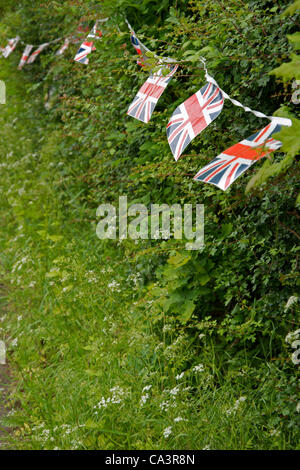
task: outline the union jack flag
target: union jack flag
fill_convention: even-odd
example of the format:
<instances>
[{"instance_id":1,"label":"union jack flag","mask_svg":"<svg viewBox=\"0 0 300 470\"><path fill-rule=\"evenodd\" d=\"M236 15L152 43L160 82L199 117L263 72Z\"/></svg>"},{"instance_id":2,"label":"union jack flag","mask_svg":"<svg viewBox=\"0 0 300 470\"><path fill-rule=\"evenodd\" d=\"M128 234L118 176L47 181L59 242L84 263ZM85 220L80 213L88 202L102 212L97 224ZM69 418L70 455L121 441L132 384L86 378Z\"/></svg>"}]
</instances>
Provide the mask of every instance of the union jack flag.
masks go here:
<instances>
[{"instance_id":1,"label":"union jack flag","mask_svg":"<svg viewBox=\"0 0 300 470\"><path fill-rule=\"evenodd\" d=\"M171 80L177 69L178 65L173 66L169 66L170 72L165 76L162 75L162 69L159 70L158 73L151 75L146 81L140 89L128 109L127 114L145 123L148 123L150 119L158 100Z\"/></svg>"},{"instance_id":2,"label":"union jack flag","mask_svg":"<svg viewBox=\"0 0 300 470\"><path fill-rule=\"evenodd\" d=\"M26 45L26 46L23 53L20 61L18 67L19 70L21 70L27 61L28 58L33 47L32 45Z\"/></svg>"},{"instance_id":3,"label":"union jack flag","mask_svg":"<svg viewBox=\"0 0 300 470\"><path fill-rule=\"evenodd\" d=\"M197 92L176 108L167 126L167 137L171 150L176 161L179 159L184 150L194 138L208 126L212 121L218 117L222 110L224 102L224 98L220 89L214 83L209 82Z\"/></svg>"},{"instance_id":4,"label":"union jack flag","mask_svg":"<svg viewBox=\"0 0 300 470\"><path fill-rule=\"evenodd\" d=\"M27 64L32 64L35 60L38 55L49 45L49 43L45 43L38 46L38 47L30 56L27 61Z\"/></svg>"},{"instance_id":5,"label":"union jack flag","mask_svg":"<svg viewBox=\"0 0 300 470\"><path fill-rule=\"evenodd\" d=\"M90 54L92 50L93 46L93 42L86 41L82 43L75 56L74 60L77 62L78 62L82 63L86 65L89 63L88 54Z\"/></svg>"},{"instance_id":6,"label":"union jack flag","mask_svg":"<svg viewBox=\"0 0 300 470\"><path fill-rule=\"evenodd\" d=\"M98 39L102 36L102 32L98 30L97 29L97 24L96 22L93 28L87 37L87 40L82 43L75 56L74 60L81 63L85 64L85 65L89 63L89 60L87 56L93 51L97 48L94 47L94 42L92 41L88 41L88 38Z\"/></svg>"},{"instance_id":7,"label":"union jack flag","mask_svg":"<svg viewBox=\"0 0 300 470\"><path fill-rule=\"evenodd\" d=\"M4 48L3 53L3 57L7 58L14 50L16 47L20 39L20 37L18 36L15 38L11 39L8 41L8 45Z\"/></svg>"},{"instance_id":8,"label":"union jack flag","mask_svg":"<svg viewBox=\"0 0 300 470\"><path fill-rule=\"evenodd\" d=\"M97 24L96 22L93 28L89 34L88 37L96 38L100 38L102 37L102 33L100 29L99 31L97 28Z\"/></svg>"},{"instance_id":9,"label":"union jack flag","mask_svg":"<svg viewBox=\"0 0 300 470\"><path fill-rule=\"evenodd\" d=\"M255 162L271 152L280 148L282 143L270 137L272 134L280 131L281 126L272 121L270 124L255 134L224 151L198 172L194 179L200 181L210 183L218 187L224 191L243 173Z\"/></svg>"},{"instance_id":10,"label":"union jack flag","mask_svg":"<svg viewBox=\"0 0 300 470\"><path fill-rule=\"evenodd\" d=\"M137 38L137 37L134 32L135 31L131 31L131 36L130 38L131 42L137 53L140 57L140 60L137 60L137 64L143 67L148 64L147 63L146 56L146 52L150 50Z\"/></svg>"}]
</instances>

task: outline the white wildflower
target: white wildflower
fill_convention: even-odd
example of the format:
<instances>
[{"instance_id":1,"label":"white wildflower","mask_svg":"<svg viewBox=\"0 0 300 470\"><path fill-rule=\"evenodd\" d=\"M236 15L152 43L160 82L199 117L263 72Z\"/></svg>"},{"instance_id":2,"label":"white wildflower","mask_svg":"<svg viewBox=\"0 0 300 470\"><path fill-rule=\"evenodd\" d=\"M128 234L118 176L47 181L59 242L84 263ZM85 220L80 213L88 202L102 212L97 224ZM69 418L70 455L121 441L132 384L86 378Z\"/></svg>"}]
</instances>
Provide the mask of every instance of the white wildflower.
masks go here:
<instances>
[{"instance_id":1,"label":"white wildflower","mask_svg":"<svg viewBox=\"0 0 300 470\"><path fill-rule=\"evenodd\" d=\"M287 311L293 304L297 302L299 298L296 296L291 296L288 300L284 308L284 312L288 312Z\"/></svg>"},{"instance_id":2,"label":"white wildflower","mask_svg":"<svg viewBox=\"0 0 300 470\"><path fill-rule=\"evenodd\" d=\"M119 290L120 284L116 281L115 280L113 281L109 284L108 283L108 288L110 288L114 293L114 291L119 292L121 292L120 288Z\"/></svg>"},{"instance_id":3,"label":"white wildflower","mask_svg":"<svg viewBox=\"0 0 300 470\"><path fill-rule=\"evenodd\" d=\"M202 372L204 371L204 367L203 364L199 364L199 365L194 366L192 370L195 372Z\"/></svg>"},{"instance_id":4,"label":"white wildflower","mask_svg":"<svg viewBox=\"0 0 300 470\"><path fill-rule=\"evenodd\" d=\"M174 422L175 422L188 421L180 416L179 416L175 418L174 417Z\"/></svg>"},{"instance_id":5,"label":"white wildflower","mask_svg":"<svg viewBox=\"0 0 300 470\"><path fill-rule=\"evenodd\" d=\"M172 325L168 324L166 324L165 326L164 324L163 331L164 332L172 331ZM150 301L149 302L150 304Z\"/></svg>"},{"instance_id":6,"label":"white wildflower","mask_svg":"<svg viewBox=\"0 0 300 470\"><path fill-rule=\"evenodd\" d=\"M163 436L164 438L168 438L172 432L172 427L170 426L166 428L165 428L163 432Z\"/></svg>"},{"instance_id":7,"label":"white wildflower","mask_svg":"<svg viewBox=\"0 0 300 470\"><path fill-rule=\"evenodd\" d=\"M183 378L184 374L184 372L181 372L183 373L179 374L175 377L177 379L175 380L179 380Z\"/></svg>"},{"instance_id":8,"label":"white wildflower","mask_svg":"<svg viewBox=\"0 0 300 470\"><path fill-rule=\"evenodd\" d=\"M168 411L169 407L170 407L170 403L166 401L167 402L162 402L159 406L162 411Z\"/></svg>"},{"instance_id":9,"label":"white wildflower","mask_svg":"<svg viewBox=\"0 0 300 470\"><path fill-rule=\"evenodd\" d=\"M12 347L16 347L18 344L18 338L16 338L11 341L11 345Z\"/></svg>"},{"instance_id":10,"label":"white wildflower","mask_svg":"<svg viewBox=\"0 0 300 470\"><path fill-rule=\"evenodd\" d=\"M177 395L180 390L179 386L177 386L175 387L168 392L174 397Z\"/></svg>"},{"instance_id":11,"label":"white wildflower","mask_svg":"<svg viewBox=\"0 0 300 470\"><path fill-rule=\"evenodd\" d=\"M273 430L270 430L270 435L273 436L278 436L280 435L280 431L275 429L271 429Z\"/></svg>"},{"instance_id":12,"label":"white wildflower","mask_svg":"<svg viewBox=\"0 0 300 470\"><path fill-rule=\"evenodd\" d=\"M246 400L246 397L242 396L238 399L237 399L232 408L226 410L226 414L229 416L237 411L240 406L240 404Z\"/></svg>"},{"instance_id":13,"label":"white wildflower","mask_svg":"<svg viewBox=\"0 0 300 470\"><path fill-rule=\"evenodd\" d=\"M147 392L146 394L141 396L140 402L140 406L143 406L145 404L149 397L149 395Z\"/></svg>"}]
</instances>

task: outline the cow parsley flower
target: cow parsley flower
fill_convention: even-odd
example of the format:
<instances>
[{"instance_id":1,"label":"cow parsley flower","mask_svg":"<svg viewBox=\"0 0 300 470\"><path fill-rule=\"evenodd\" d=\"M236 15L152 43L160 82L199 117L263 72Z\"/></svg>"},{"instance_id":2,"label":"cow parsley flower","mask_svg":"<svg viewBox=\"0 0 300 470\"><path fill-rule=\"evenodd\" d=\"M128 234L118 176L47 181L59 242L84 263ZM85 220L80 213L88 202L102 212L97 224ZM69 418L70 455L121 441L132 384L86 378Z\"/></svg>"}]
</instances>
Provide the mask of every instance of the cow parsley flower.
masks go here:
<instances>
[{"instance_id":1,"label":"cow parsley flower","mask_svg":"<svg viewBox=\"0 0 300 470\"><path fill-rule=\"evenodd\" d=\"M159 406L162 411L168 411L169 407L170 407L170 403L168 402L162 402Z\"/></svg>"},{"instance_id":2,"label":"cow parsley flower","mask_svg":"<svg viewBox=\"0 0 300 470\"><path fill-rule=\"evenodd\" d=\"M180 416L179 416L175 418L174 417L174 422L175 422L188 421Z\"/></svg>"},{"instance_id":3,"label":"cow parsley flower","mask_svg":"<svg viewBox=\"0 0 300 470\"><path fill-rule=\"evenodd\" d=\"M170 395L172 395L174 397L177 395L180 390L180 387L178 386L174 387L173 389L169 390Z\"/></svg>"},{"instance_id":4,"label":"cow parsley flower","mask_svg":"<svg viewBox=\"0 0 300 470\"><path fill-rule=\"evenodd\" d=\"M140 402L140 406L143 406L145 404L149 397L149 395L147 392L146 394L141 396Z\"/></svg>"},{"instance_id":5,"label":"cow parsley flower","mask_svg":"<svg viewBox=\"0 0 300 470\"><path fill-rule=\"evenodd\" d=\"M164 438L168 438L172 432L172 427L170 426L166 428L165 428L163 432L163 436Z\"/></svg>"},{"instance_id":6,"label":"cow parsley flower","mask_svg":"<svg viewBox=\"0 0 300 470\"><path fill-rule=\"evenodd\" d=\"M238 399L237 399L232 408L230 408L226 410L226 414L229 416L237 411L241 404L243 402L247 399L246 398L245 396L242 396Z\"/></svg>"},{"instance_id":7,"label":"cow parsley flower","mask_svg":"<svg viewBox=\"0 0 300 470\"><path fill-rule=\"evenodd\" d=\"M177 375L175 378L177 380L179 380L183 378L184 374L184 372L182 372L182 373Z\"/></svg>"},{"instance_id":8,"label":"cow parsley flower","mask_svg":"<svg viewBox=\"0 0 300 470\"><path fill-rule=\"evenodd\" d=\"M199 365L194 366L192 370L195 372L202 372L204 371L204 367L203 364L199 364Z\"/></svg>"}]
</instances>

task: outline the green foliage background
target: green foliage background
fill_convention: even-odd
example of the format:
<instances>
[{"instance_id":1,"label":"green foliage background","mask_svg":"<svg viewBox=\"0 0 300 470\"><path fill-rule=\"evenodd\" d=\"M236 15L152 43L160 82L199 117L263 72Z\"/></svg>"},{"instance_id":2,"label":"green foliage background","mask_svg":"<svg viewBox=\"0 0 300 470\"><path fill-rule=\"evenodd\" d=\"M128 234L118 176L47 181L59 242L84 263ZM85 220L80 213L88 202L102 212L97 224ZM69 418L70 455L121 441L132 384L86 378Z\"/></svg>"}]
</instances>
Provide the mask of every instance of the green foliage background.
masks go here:
<instances>
[{"instance_id":1,"label":"green foliage background","mask_svg":"<svg viewBox=\"0 0 300 470\"><path fill-rule=\"evenodd\" d=\"M285 308L288 299L299 294L299 216L296 199L299 192L299 122L296 105L291 102L292 80L299 78L298 39L299 13L296 2L280 1L159 1L47 1L1 2L0 42L19 33L25 42L37 44L74 32L80 22L91 27L96 17L110 17L88 67L72 61L78 45L72 45L61 58L54 55L57 45L42 53L33 66L16 71L22 47L1 64L1 79L7 83L7 105L1 107L1 173L0 178L1 262L3 323L18 384L12 393L11 404L15 410L7 422L16 428L7 440L20 448L138 449L153 448L289 449L298 447L297 416L297 374L291 358L293 350L284 337L299 327L299 301ZM209 71L227 93L253 109L293 118L293 126L278 136L283 142L283 152L277 152L270 161L256 164L225 193L212 186L194 182L192 176L220 152L264 125L254 116L226 103L220 117L192 142L179 162L174 163L165 134L166 122L175 108L205 83L199 57L207 57ZM118 204L119 195L127 195L129 203L205 204L205 250L186 252L184 240L152 241L99 241L96 236L96 208L103 203ZM147 74L138 68L123 16L127 17L142 41L153 51L185 61L159 102L150 123L145 125L126 116L128 106ZM170 426L171 434L166 438L163 431ZM96 407L103 396L107 404Z\"/></svg>"}]
</instances>

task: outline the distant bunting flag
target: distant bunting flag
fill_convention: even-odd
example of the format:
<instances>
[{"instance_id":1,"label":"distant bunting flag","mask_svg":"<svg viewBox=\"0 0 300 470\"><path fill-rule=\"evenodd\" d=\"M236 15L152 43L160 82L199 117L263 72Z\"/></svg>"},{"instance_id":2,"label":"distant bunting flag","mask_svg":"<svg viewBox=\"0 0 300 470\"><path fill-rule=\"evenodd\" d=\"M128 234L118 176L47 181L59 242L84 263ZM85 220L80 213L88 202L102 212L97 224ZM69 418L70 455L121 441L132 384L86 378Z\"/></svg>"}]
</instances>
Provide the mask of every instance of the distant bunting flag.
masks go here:
<instances>
[{"instance_id":1,"label":"distant bunting flag","mask_svg":"<svg viewBox=\"0 0 300 470\"><path fill-rule=\"evenodd\" d=\"M97 39L102 37L102 33L100 29L99 31L97 28L97 22L96 22L93 28L89 34L88 37L95 38Z\"/></svg>"},{"instance_id":2,"label":"distant bunting flag","mask_svg":"<svg viewBox=\"0 0 300 470\"><path fill-rule=\"evenodd\" d=\"M77 63L78 62L82 63L86 65L89 63L88 54L90 54L92 50L93 44L93 42L88 41L84 41L81 45L76 54L74 59Z\"/></svg>"},{"instance_id":3,"label":"distant bunting flag","mask_svg":"<svg viewBox=\"0 0 300 470\"><path fill-rule=\"evenodd\" d=\"M33 45L26 45L26 46L23 53L20 61L18 67L19 70L21 70L27 61L29 57L31 51L33 47Z\"/></svg>"},{"instance_id":4,"label":"distant bunting flag","mask_svg":"<svg viewBox=\"0 0 300 470\"><path fill-rule=\"evenodd\" d=\"M171 80L177 69L179 65L169 65L170 72L166 75L162 75L162 68L157 73L150 76L143 85L138 92L133 101L129 107L127 114L145 123L148 123L151 117L158 100Z\"/></svg>"},{"instance_id":5,"label":"distant bunting flag","mask_svg":"<svg viewBox=\"0 0 300 470\"><path fill-rule=\"evenodd\" d=\"M87 39L82 43L75 56L74 61L82 63L86 65L90 62L87 56L94 50L96 49L94 46L94 41L90 41L88 40L89 38L93 39L97 39L101 38L102 34L102 32L101 31L97 29L97 24L96 22L93 28L87 37Z\"/></svg>"},{"instance_id":6,"label":"distant bunting flag","mask_svg":"<svg viewBox=\"0 0 300 470\"><path fill-rule=\"evenodd\" d=\"M6 47L4 48L3 53L3 57L7 58L14 50L16 47L21 37L17 36L15 38L8 40L8 43Z\"/></svg>"},{"instance_id":7,"label":"distant bunting flag","mask_svg":"<svg viewBox=\"0 0 300 470\"><path fill-rule=\"evenodd\" d=\"M200 170L194 178L195 180L213 184L224 191L243 173L255 162L271 152L280 148L282 144L281 142L273 139L271 135L280 131L281 127L275 120L258 132L252 135L247 139L243 140L224 151L214 159L207 165Z\"/></svg>"},{"instance_id":8,"label":"distant bunting flag","mask_svg":"<svg viewBox=\"0 0 300 470\"><path fill-rule=\"evenodd\" d=\"M35 60L38 55L49 45L49 43L45 43L38 46L38 47L30 56L27 61L27 64L32 64Z\"/></svg>"},{"instance_id":9,"label":"distant bunting flag","mask_svg":"<svg viewBox=\"0 0 300 470\"><path fill-rule=\"evenodd\" d=\"M137 60L137 64L143 67L147 64L146 55L147 52L149 52L149 50L138 38L133 30L132 29L130 39L132 44L140 58L140 59Z\"/></svg>"},{"instance_id":10,"label":"distant bunting flag","mask_svg":"<svg viewBox=\"0 0 300 470\"><path fill-rule=\"evenodd\" d=\"M148 66L146 65L151 65L148 59L148 62L147 59L147 53L149 53L149 56L154 57L158 62L160 64L164 63L165 64L172 63L177 65L178 61L174 59L167 57L159 57L148 49L140 40L135 33L133 29L125 17L125 22L127 23L130 33L130 39L132 44L136 51L139 56L139 59L137 60L137 64L143 67Z\"/></svg>"},{"instance_id":11,"label":"distant bunting flag","mask_svg":"<svg viewBox=\"0 0 300 470\"><path fill-rule=\"evenodd\" d=\"M167 137L171 150L176 161L178 160L185 149L194 138L200 133L214 120L218 117L222 110L224 102L224 98L220 89L211 82L207 82L206 85L176 108L169 121L167 128Z\"/></svg>"},{"instance_id":12,"label":"distant bunting flag","mask_svg":"<svg viewBox=\"0 0 300 470\"><path fill-rule=\"evenodd\" d=\"M63 54L64 52L68 47L70 43L70 39L68 38L67 37L61 47L57 50L56 55L59 56Z\"/></svg>"},{"instance_id":13,"label":"distant bunting flag","mask_svg":"<svg viewBox=\"0 0 300 470\"><path fill-rule=\"evenodd\" d=\"M222 111L225 99L229 100L233 105L259 118L267 118L270 122L266 127L247 138L225 150L199 171L195 176L195 180L212 184L223 190L227 190L233 182L258 160L281 147L282 143L272 138L273 133L279 132L282 126L292 126L292 119L265 115L260 111L254 110L228 95L208 73L205 57L198 56L205 74L205 85L177 107L170 118L166 128L168 142L172 153L176 161L178 160L193 139L197 137L207 126L219 116ZM149 71L150 75L138 91L127 111L127 115L147 124L151 118L159 99L175 74L181 61L173 58L159 56L155 53L150 51L138 38L133 29L125 18L130 34L130 41L138 56L137 64ZM66 37L58 37L52 41L35 46L27 44L25 48L18 66L19 71L27 64L32 64L40 53L51 44L62 43L56 52L56 56L61 56L71 43L80 46L74 58L75 62L89 64L89 54L96 49L94 43L102 37L102 33L98 28L98 24L106 22L110 18L98 18L89 33L90 24L86 21ZM17 36L9 41L5 48L0 47L0 56L7 58L14 50L19 42L25 46L21 38ZM48 100L45 106L49 110L49 103L53 90L50 88Z\"/></svg>"}]
</instances>

